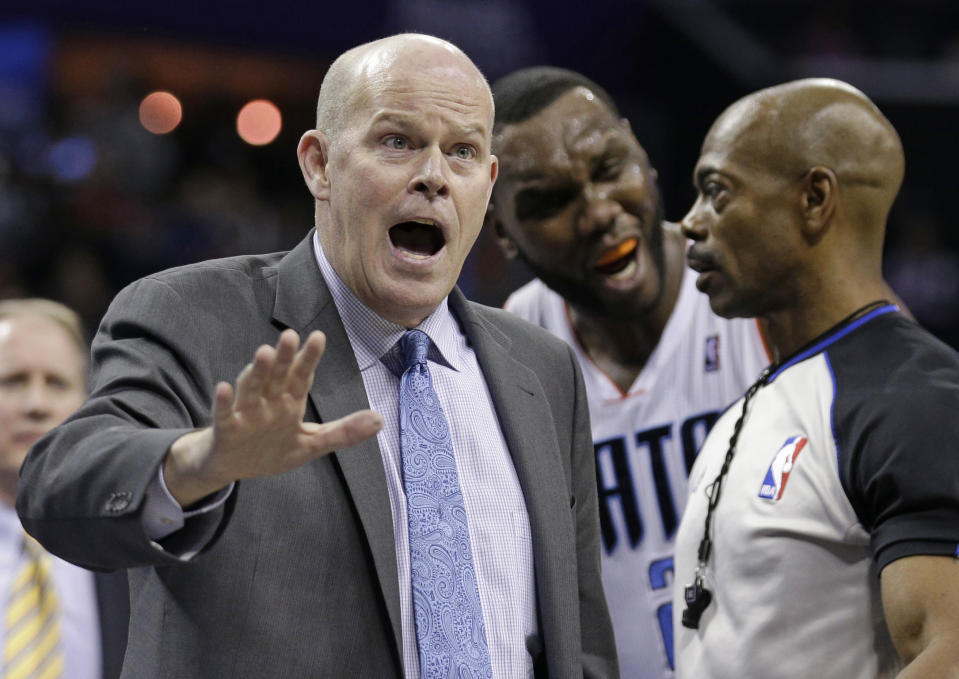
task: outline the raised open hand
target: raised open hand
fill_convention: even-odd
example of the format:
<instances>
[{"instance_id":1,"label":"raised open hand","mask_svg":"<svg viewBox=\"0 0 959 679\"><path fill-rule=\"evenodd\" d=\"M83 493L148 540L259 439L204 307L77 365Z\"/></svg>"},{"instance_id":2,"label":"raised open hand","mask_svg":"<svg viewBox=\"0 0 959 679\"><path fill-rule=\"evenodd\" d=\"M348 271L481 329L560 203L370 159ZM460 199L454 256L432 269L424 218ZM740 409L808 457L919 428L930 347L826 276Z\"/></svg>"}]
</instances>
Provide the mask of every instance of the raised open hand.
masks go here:
<instances>
[{"instance_id":1,"label":"raised open hand","mask_svg":"<svg viewBox=\"0 0 959 679\"><path fill-rule=\"evenodd\" d=\"M325 336L319 331L312 332L300 349L298 333L289 329L282 332L275 348L265 345L257 349L252 362L241 371L235 389L223 381L216 386L213 407L213 426L185 435L173 443L164 464L164 476L168 489L182 506L187 506L236 480L273 475L287 471L337 449L354 445L378 432L383 423L381 416L370 410L358 411L340 419L322 424L303 422L307 398L317 366L325 348Z\"/></svg>"}]
</instances>

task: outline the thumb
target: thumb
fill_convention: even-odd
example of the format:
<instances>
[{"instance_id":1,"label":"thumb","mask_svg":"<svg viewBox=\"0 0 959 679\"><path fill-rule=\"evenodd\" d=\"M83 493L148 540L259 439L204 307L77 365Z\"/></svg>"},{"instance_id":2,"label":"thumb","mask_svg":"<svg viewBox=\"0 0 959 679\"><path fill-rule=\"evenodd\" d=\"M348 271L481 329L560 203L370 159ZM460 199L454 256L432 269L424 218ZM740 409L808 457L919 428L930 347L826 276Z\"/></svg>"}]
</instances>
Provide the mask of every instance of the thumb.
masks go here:
<instances>
[{"instance_id":1,"label":"thumb","mask_svg":"<svg viewBox=\"0 0 959 679\"><path fill-rule=\"evenodd\" d=\"M351 447L375 435L382 429L384 422L380 414L371 410L362 410L350 414L342 418L326 423L303 423L304 431L309 437L308 445L315 458L339 449Z\"/></svg>"}]
</instances>

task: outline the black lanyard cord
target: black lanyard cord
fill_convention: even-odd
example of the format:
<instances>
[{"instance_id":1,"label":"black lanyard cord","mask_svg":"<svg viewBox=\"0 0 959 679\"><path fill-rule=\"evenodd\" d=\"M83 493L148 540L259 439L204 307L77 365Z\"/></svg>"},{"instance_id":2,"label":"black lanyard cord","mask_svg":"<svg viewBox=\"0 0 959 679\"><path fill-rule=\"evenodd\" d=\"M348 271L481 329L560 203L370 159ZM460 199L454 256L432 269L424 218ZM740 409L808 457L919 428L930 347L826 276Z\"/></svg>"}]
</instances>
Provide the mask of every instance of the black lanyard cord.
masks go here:
<instances>
[{"instance_id":1,"label":"black lanyard cord","mask_svg":"<svg viewBox=\"0 0 959 679\"><path fill-rule=\"evenodd\" d=\"M699 546L697 555L700 567L705 568L710 555L712 544L710 536L712 519L714 511L719 502L723 481L727 474L735 453L737 444L747 413L749 402L759 389L765 385L775 366L774 364L763 370L758 380L750 386L745 394L740 415L735 424L722 467L713 482L707 487L706 492L709 499L704 528L704 534Z\"/></svg>"}]
</instances>

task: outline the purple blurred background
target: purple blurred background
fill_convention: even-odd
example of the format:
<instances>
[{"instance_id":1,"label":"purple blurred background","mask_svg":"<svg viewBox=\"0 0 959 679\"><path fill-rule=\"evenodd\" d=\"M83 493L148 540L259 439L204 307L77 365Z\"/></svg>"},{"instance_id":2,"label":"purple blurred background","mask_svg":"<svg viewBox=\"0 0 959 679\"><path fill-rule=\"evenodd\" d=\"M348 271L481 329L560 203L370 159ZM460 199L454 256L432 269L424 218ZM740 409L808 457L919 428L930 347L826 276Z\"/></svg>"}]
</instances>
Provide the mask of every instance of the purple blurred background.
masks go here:
<instances>
[{"instance_id":1,"label":"purple blurred background","mask_svg":"<svg viewBox=\"0 0 959 679\"><path fill-rule=\"evenodd\" d=\"M299 174L294 151L301 132L312 127L316 93L330 59L355 44L401 31L418 30L448 38L468 52L491 80L518 67L546 63L582 71L606 87L618 101L660 173L668 219L680 220L693 197L689 178L703 136L714 117L737 97L768 84L810 75L842 77L870 95L898 128L906 148L907 178L890 220L885 274L923 325L959 348L959 232L951 226L959 141L959 6L954 0L799 2L795 0L592 0L589 4L540 0L378 0L348 3L271 1L259 3L167 2L72 2L6 0L0 10L0 297L42 294L65 302L82 312L91 333L114 293L132 279L167 267L218 256L289 249L312 225L312 202ZM482 235L464 270L460 285L474 298L496 306L529 275L519 265L506 265L488 234ZM271 143L254 147L237 136L236 118L241 106L253 99L268 99L282 111L282 129ZM182 121L172 132L156 135L145 130L137 114L144 96L158 90L172 92L182 104Z\"/></svg>"}]
</instances>

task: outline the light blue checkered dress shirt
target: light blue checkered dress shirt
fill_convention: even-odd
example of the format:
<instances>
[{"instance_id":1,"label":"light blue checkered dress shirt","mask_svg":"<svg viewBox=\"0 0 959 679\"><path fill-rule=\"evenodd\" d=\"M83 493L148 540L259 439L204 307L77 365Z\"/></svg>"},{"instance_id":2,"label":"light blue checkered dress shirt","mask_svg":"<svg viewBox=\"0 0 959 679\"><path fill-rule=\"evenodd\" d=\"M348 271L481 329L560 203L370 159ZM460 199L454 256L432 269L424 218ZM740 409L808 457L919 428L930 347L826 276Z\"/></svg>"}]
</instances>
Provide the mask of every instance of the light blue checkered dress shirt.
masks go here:
<instances>
[{"instance_id":1,"label":"light blue checkered dress shirt","mask_svg":"<svg viewBox=\"0 0 959 679\"><path fill-rule=\"evenodd\" d=\"M526 648L540 648L536 617L534 573L529 521L522 492L486 384L473 352L445 301L417 327L432 338L428 365L436 390L450 424L454 451L465 504L494 678L511 679L533 676L532 658ZM407 679L419 679L420 673L412 606L406 502L402 478L398 418L398 386L403 364L396 344L406 329L383 319L365 306L339 278L324 254L316 232L313 241L316 258L350 340L372 409L382 414L385 424L378 437L389 493L395 539L401 609L404 665Z\"/></svg>"}]
</instances>

